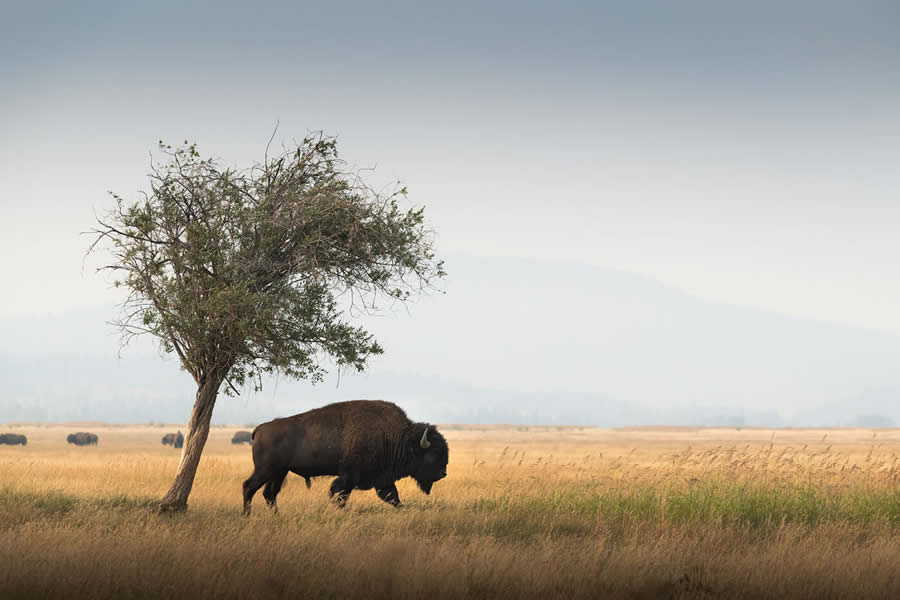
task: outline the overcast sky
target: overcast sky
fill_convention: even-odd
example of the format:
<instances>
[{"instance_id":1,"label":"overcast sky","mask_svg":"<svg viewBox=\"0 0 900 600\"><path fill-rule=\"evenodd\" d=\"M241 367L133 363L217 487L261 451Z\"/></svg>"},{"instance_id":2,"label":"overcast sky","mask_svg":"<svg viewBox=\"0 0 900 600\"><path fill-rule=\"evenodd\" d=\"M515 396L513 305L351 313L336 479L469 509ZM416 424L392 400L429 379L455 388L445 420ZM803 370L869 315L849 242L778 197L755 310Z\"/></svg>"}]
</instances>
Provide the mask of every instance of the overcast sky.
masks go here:
<instances>
[{"instance_id":1,"label":"overcast sky","mask_svg":"<svg viewBox=\"0 0 900 600\"><path fill-rule=\"evenodd\" d=\"M447 257L462 256L516 256L577 262L646 274L701 298L900 333L900 234L900 4L893 2L537 2L345 3L154 2L137 9L131 3L82 1L64 7L42 2L6 2L0 9L0 202L0 316L58 312L112 301L106 282L81 263L94 213L110 205L106 189L133 198L146 184L147 158L157 139L198 141L201 152L240 167L259 159L276 121L281 121L276 140L289 140L319 129L339 136L341 152L354 166L377 166L376 181L402 180L440 234L438 247Z\"/></svg>"}]
</instances>

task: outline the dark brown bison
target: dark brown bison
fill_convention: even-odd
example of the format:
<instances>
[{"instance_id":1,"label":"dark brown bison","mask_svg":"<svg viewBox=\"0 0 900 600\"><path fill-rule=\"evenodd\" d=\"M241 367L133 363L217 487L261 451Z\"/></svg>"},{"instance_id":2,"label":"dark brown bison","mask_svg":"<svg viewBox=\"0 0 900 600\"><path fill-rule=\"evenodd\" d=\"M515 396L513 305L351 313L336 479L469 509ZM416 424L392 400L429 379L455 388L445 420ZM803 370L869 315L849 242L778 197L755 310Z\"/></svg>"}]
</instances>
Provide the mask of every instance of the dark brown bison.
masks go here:
<instances>
[{"instance_id":1,"label":"dark brown bison","mask_svg":"<svg viewBox=\"0 0 900 600\"><path fill-rule=\"evenodd\" d=\"M179 431L176 433L168 433L164 435L161 441L162 445L171 445L175 448L182 448L184 440L183 434Z\"/></svg>"},{"instance_id":2,"label":"dark brown bison","mask_svg":"<svg viewBox=\"0 0 900 600\"><path fill-rule=\"evenodd\" d=\"M276 499L289 470L303 477L309 487L309 478L317 476L336 476L330 487L331 499L342 508L353 489L369 490L374 487L379 498L398 508L401 504L395 482L408 476L413 478L424 493L429 494L435 482L445 477L448 460L448 446L442 435L430 424L412 422L401 408L390 402L357 400L332 404L290 417L278 419L259 425L253 432L252 452L255 471L243 484L244 514L249 514L252 497L265 484L263 495L270 507L277 510Z\"/></svg>"},{"instance_id":3,"label":"dark brown bison","mask_svg":"<svg viewBox=\"0 0 900 600\"><path fill-rule=\"evenodd\" d=\"M27 445L27 439L25 435L9 433L0 434L0 445L20 445L24 446Z\"/></svg>"},{"instance_id":4,"label":"dark brown bison","mask_svg":"<svg viewBox=\"0 0 900 600\"><path fill-rule=\"evenodd\" d=\"M232 444L238 444L245 443L252 444L252 433L248 431L236 431L231 441Z\"/></svg>"},{"instance_id":5,"label":"dark brown bison","mask_svg":"<svg viewBox=\"0 0 900 600\"><path fill-rule=\"evenodd\" d=\"M67 442L78 446L97 445L99 439L97 435L89 432L78 432L73 434L69 434L67 437Z\"/></svg>"}]
</instances>

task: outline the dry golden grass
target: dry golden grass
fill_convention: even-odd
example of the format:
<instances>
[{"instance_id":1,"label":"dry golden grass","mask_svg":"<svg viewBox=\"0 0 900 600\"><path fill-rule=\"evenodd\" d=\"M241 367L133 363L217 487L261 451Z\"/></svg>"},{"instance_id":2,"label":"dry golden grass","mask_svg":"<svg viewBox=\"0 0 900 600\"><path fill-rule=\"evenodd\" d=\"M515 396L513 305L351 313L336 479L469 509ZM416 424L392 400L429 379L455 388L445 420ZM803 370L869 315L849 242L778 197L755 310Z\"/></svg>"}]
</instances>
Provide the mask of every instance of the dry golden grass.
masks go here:
<instances>
[{"instance_id":1,"label":"dry golden grass","mask_svg":"<svg viewBox=\"0 0 900 600\"><path fill-rule=\"evenodd\" d=\"M240 517L241 483L252 470L249 447L229 444L236 427L213 429L186 514L158 516L148 506L168 488L178 460L178 451L160 445L160 436L176 427L50 426L6 428L29 437L29 446L0 448L0 597L158 598L169 593L196 598L313 597L733 598L900 598L900 463L900 431L830 430L639 429L443 427L451 449L448 479L436 484L431 496L423 496L409 480L398 486L407 508L399 512L377 500L373 492L354 492L347 509L337 510L327 502L328 479L314 480L311 491L293 475L279 498L280 513L271 514L258 494L251 518ZM65 444L66 433L81 429L100 434L100 446L79 448Z\"/></svg>"}]
</instances>

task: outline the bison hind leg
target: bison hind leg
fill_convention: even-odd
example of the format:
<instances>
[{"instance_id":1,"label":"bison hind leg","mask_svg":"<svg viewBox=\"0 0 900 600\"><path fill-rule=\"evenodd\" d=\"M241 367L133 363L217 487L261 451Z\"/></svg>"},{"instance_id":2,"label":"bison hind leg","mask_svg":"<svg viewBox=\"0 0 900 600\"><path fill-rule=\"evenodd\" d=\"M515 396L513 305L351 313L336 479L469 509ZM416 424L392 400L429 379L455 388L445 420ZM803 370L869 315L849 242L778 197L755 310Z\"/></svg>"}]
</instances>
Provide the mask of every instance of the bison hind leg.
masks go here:
<instances>
[{"instance_id":1,"label":"bison hind leg","mask_svg":"<svg viewBox=\"0 0 900 600\"><path fill-rule=\"evenodd\" d=\"M276 498L282 487L288 471L284 471L278 473L267 482L263 491L263 495L268 505L275 512L277 512Z\"/></svg>"},{"instance_id":2,"label":"bison hind leg","mask_svg":"<svg viewBox=\"0 0 900 600\"><path fill-rule=\"evenodd\" d=\"M243 513L245 516L250 514L250 506L254 495L269 479L268 475L257 472L254 472L243 484Z\"/></svg>"}]
</instances>

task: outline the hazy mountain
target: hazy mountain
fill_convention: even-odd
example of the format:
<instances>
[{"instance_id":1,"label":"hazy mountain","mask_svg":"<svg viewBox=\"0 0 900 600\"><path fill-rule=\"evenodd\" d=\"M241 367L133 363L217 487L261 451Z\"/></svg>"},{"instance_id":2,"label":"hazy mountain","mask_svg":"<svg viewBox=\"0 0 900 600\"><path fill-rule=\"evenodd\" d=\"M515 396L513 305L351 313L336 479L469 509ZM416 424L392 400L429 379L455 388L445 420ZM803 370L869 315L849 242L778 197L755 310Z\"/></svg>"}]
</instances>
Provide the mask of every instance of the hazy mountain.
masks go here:
<instances>
[{"instance_id":1,"label":"hazy mountain","mask_svg":"<svg viewBox=\"0 0 900 600\"><path fill-rule=\"evenodd\" d=\"M574 264L498 258L454 258L449 261L446 294L433 294L409 308L378 317L362 317L385 345L387 353L373 362L370 374L331 376L319 386L282 380L267 382L263 393L221 399L214 418L218 422L248 423L295 412L333 400L360 397L391 399L403 403L415 417L443 422L578 423L608 426L651 423L744 425L900 423L900 373L900 338L893 335L711 302L692 297L648 277ZM119 359L116 334L103 323L116 315L114 307L100 308L50 316L0 319L0 421L94 419L117 421L186 421L193 393L192 381L173 361L160 359L149 340L127 348Z\"/></svg>"},{"instance_id":2,"label":"hazy mountain","mask_svg":"<svg viewBox=\"0 0 900 600\"><path fill-rule=\"evenodd\" d=\"M852 397L841 400L824 403L813 410L803 412L795 416L794 420L799 423L815 426L891 427L897 427L900 422L900 387L892 388L868 389Z\"/></svg>"}]
</instances>

